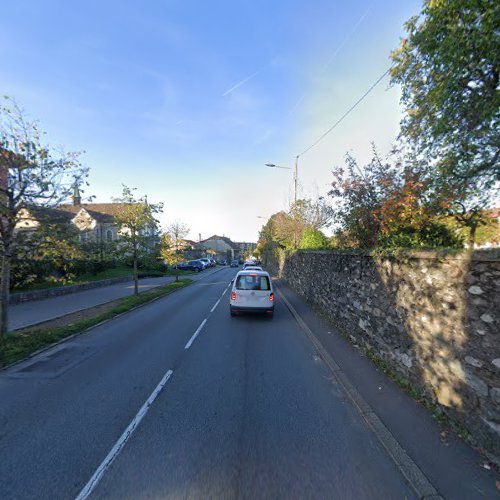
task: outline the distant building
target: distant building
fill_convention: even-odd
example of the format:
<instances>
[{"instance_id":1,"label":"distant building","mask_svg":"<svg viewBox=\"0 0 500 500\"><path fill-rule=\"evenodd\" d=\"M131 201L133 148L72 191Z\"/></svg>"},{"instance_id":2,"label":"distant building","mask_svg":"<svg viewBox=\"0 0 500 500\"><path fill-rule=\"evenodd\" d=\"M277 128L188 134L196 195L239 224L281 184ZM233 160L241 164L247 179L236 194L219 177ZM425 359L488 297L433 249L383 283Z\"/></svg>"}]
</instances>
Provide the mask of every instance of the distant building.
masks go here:
<instances>
[{"instance_id":1,"label":"distant building","mask_svg":"<svg viewBox=\"0 0 500 500\"><path fill-rule=\"evenodd\" d=\"M255 250L257 245L256 243L246 242L239 242L234 244L238 247L240 257L248 256L252 255Z\"/></svg>"},{"instance_id":2,"label":"distant building","mask_svg":"<svg viewBox=\"0 0 500 500\"><path fill-rule=\"evenodd\" d=\"M198 245L207 252L211 253L216 260L231 260L239 257L239 247L233 242L228 238L224 236L213 235L213 236L199 242Z\"/></svg>"}]
</instances>

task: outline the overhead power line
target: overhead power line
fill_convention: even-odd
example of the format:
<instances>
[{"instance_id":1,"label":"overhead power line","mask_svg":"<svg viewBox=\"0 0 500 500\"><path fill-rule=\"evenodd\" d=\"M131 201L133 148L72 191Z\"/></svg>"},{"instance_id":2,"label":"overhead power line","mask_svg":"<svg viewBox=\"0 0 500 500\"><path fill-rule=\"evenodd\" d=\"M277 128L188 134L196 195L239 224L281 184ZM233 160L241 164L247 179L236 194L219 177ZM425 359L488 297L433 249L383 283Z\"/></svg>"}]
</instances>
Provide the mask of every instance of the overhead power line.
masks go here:
<instances>
[{"instance_id":1,"label":"overhead power line","mask_svg":"<svg viewBox=\"0 0 500 500\"><path fill-rule=\"evenodd\" d=\"M339 118L331 127L327 130L314 142L297 156L298 157L302 156L313 148L340 124L371 92L389 72L391 68L389 68L380 76L360 98Z\"/></svg>"}]
</instances>

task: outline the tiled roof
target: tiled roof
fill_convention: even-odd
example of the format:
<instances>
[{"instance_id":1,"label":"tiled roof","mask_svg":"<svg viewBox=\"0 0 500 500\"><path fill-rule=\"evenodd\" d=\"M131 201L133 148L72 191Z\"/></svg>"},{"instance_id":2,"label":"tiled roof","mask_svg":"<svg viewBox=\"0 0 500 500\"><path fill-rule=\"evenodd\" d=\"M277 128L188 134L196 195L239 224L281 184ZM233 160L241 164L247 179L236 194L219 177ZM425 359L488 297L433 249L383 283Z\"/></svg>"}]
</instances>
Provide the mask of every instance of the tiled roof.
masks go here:
<instances>
[{"instance_id":1,"label":"tiled roof","mask_svg":"<svg viewBox=\"0 0 500 500\"><path fill-rule=\"evenodd\" d=\"M112 216L118 215L128 204L126 203L84 203L79 205L67 204L59 205L59 209L71 212L75 214L78 213L81 208L85 208L89 213L92 212L104 214Z\"/></svg>"},{"instance_id":2,"label":"tiled roof","mask_svg":"<svg viewBox=\"0 0 500 500\"><path fill-rule=\"evenodd\" d=\"M72 214L62 210L58 209L43 207L37 207L33 206L28 208L28 211L35 220L42 222L55 224L56 223L70 223L74 216Z\"/></svg>"}]
</instances>

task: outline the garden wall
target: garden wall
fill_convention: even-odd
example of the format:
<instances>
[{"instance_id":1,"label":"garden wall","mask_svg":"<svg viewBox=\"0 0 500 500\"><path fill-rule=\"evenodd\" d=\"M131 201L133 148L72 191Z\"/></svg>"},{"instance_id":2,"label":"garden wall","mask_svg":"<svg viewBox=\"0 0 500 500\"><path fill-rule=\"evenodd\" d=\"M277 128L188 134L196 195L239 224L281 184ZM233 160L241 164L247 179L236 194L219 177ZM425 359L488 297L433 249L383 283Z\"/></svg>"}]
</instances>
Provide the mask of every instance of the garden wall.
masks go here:
<instances>
[{"instance_id":1,"label":"garden wall","mask_svg":"<svg viewBox=\"0 0 500 500\"><path fill-rule=\"evenodd\" d=\"M500 260L498 250L450 255L430 251L406 252L397 256L316 251L300 251L284 259L279 266L276 261L266 263L299 293L329 316L341 331L363 346L372 349L394 369L425 390L429 396L462 422L481 445L496 457L500 457L500 352L499 319Z\"/></svg>"}]
</instances>

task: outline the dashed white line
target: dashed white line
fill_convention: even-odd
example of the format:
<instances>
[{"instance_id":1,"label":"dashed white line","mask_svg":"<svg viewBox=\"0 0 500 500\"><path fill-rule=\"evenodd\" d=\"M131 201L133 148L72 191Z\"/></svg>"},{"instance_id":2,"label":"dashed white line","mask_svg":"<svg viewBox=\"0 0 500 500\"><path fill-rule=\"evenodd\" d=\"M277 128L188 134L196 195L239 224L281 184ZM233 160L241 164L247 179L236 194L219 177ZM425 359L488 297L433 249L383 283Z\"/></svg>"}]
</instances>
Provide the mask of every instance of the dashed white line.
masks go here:
<instances>
[{"instance_id":1,"label":"dashed white line","mask_svg":"<svg viewBox=\"0 0 500 500\"><path fill-rule=\"evenodd\" d=\"M146 401L115 444L104 460L97 469L91 478L76 498L76 500L84 500L88 498L104 474L124 447L132 434L146 414L155 400L170 378L173 373L173 370L168 370L147 400Z\"/></svg>"},{"instance_id":2,"label":"dashed white line","mask_svg":"<svg viewBox=\"0 0 500 500\"><path fill-rule=\"evenodd\" d=\"M185 349L189 349L200 332L204 326L207 321L207 319L204 319L200 325L191 338L185 346Z\"/></svg>"},{"instance_id":3,"label":"dashed white line","mask_svg":"<svg viewBox=\"0 0 500 500\"><path fill-rule=\"evenodd\" d=\"M220 302L221 299L219 299L214 305L210 311L210 313L214 313L213 312L216 308Z\"/></svg>"}]
</instances>

